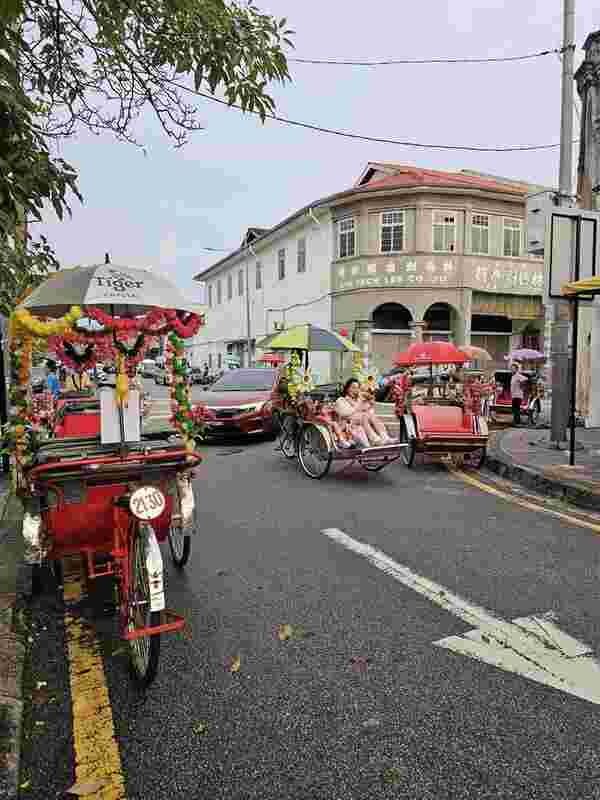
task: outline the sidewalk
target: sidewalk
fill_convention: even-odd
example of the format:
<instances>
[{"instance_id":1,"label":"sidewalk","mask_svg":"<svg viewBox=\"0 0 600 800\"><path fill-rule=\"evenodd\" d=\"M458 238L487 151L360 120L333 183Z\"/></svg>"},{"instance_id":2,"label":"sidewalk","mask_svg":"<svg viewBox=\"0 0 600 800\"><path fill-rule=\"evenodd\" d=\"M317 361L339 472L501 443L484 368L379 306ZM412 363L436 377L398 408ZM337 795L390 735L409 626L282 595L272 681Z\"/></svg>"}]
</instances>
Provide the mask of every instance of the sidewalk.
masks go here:
<instances>
[{"instance_id":1,"label":"sidewalk","mask_svg":"<svg viewBox=\"0 0 600 800\"><path fill-rule=\"evenodd\" d=\"M23 575L20 566L22 562L23 552L20 528L21 506L14 496L9 494L9 482L4 474L0 472L0 796L2 800L15 798L17 794L22 708L22 676L25 647L16 631L13 611L19 590L19 583Z\"/></svg>"},{"instance_id":2,"label":"sidewalk","mask_svg":"<svg viewBox=\"0 0 600 800\"><path fill-rule=\"evenodd\" d=\"M575 467L569 467L569 446L563 442L560 451L550 445L548 429L511 428L492 432L486 466L503 477L520 483L540 493L555 497L588 509L600 510L600 429L576 429Z\"/></svg>"}]
</instances>

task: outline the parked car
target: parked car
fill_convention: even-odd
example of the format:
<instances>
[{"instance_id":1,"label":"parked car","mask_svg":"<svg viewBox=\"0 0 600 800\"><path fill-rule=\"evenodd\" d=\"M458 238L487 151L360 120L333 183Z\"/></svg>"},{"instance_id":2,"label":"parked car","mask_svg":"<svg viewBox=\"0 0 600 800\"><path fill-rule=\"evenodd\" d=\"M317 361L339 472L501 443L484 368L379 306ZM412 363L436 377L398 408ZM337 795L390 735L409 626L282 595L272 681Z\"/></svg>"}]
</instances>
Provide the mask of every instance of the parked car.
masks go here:
<instances>
[{"instance_id":1,"label":"parked car","mask_svg":"<svg viewBox=\"0 0 600 800\"><path fill-rule=\"evenodd\" d=\"M271 397L277 381L277 370L266 368L243 368L228 371L208 388L201 399L214 414L216 418L208 423L208 433L212 435L253 434L276 434L278 429L277 421L274 417Z\"/></svg>"},{"instance_id":2,"label":"parked car","mask_svg":"<svg viewBox=\"0 0 600 800\"><path fill-rule=\"evenodd\" d=\"M155 384L160 385L170 385L171 381L170 375L164 366L160 367L157 366L153 372L153 376Z\"/></svg>"},{"instance_id":3,"label":"parked car","mask_svg":"<svg viewBox=\"0 0 600 800\"><path fill-rule=\"evenodd\" d=\"M138 369L141 376L145 378L150 378L154 377L157 366L155 361L152 359L145 359L141 361Z\"/></svg>"},{"instance_id":4,"label":"parked car","mask_svg":"<svg viewBox=\"0 0 600 800\"><path fill-rule=\"evenodd\" d=\"M46 381L45 370L43 366L31 367L31 378L30 376L32 393L36 394L44 391L46 386Z\"/></svg>"}]
</instances>

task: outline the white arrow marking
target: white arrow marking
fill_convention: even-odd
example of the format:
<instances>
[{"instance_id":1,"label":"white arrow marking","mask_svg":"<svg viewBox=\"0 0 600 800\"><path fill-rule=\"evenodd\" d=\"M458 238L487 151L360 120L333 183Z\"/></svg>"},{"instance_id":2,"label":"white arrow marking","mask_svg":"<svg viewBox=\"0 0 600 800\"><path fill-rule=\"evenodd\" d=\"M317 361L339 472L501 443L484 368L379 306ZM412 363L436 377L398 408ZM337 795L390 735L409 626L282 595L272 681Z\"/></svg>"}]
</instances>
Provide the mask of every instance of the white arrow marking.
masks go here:
<instances>
[{"instance_id":1,"label":"white arrow marking","mask_svg":"<svg viewBox=\"0 0 600 800\"><path fill-rule=\"evenodd\" d=\"M349 536L338 528L322 529L323 534L366 559L379 569L475 628L462 635L443 638L434 644L474 658L504 670L563 691L596 704L600 704L600 663L594 658L590 647L561 631L552 621L552 613L516 619L512 622L508 622L481 607L474 604L396 562L384 553Z\"/></svg>"}]
</instances>

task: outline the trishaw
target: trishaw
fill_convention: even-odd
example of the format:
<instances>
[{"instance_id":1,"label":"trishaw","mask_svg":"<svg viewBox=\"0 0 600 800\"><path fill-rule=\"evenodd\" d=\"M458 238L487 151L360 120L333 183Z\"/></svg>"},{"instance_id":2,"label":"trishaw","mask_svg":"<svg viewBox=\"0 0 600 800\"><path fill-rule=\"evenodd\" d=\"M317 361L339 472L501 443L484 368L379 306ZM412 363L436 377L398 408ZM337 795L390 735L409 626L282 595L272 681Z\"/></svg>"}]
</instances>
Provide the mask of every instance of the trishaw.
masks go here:
<instances>
[{"instance_id":1,"label":"trishaw","mask_svg":"<svg viewBox=\"0 0 600 800\"><path fill-rule=\"evenodd\" d=\"M489 434L486 420L480 413L482 395L485 390L484 385L474 380L463 383L463 400L441 402L429 397L418 404L411 402L411 383L408 368L417 365L453 364L462 366L469 358L451 344L444 342L414 343L396 358L395 365L407 367L407 371L396 380L394 395L396 414L400 422L400 440L405 446L401 453L402 462L409 468L413 466L417 453L424 457L451 457L460 461L466 466L480 468L485 460Z\"/></svg>"},{"instance_id":2,"label":"trishaw","mask_svg":"<svg viewBox=\"0 0 600 800\"><path fill-rule=\"evenodd\" d=\"M354 352L356 370L352 372L360 380L359 374L362 355L360 349L342 335L314 325L304 324L276 333L259 342L256 346L264 349L293 351L288 366L282 370L279 385L273 396L273 405L279 416L281 426L278 449L290 460L297 459L304 473L310 478L321 479L327 474L333 462L344 462L347 467L357 464L368 471L377 472L398 459L404 445L399 442L379 446L343 448L339 446L333 427L336 421L334 402L339 394L340 387L330 387L325 391L319 391L313 386L309 365L309 352ZM304 369L301 369L303 355L305 360Z\"/></svg>"},{"instance_id":3,"label":"trishaw","mask_svg":"<svg viewBox=\"0 0 600 800\"><path fill-rule=\"evenodd\" d=\"M23 533L29 563L40 569L41 564L79 555L87 581L108 575L114 580L118 596L120 636L128 642L133 678L144 687L156 677L161 634L182 629L184 618L166 608L160 543L168 538L174 565L183 568L189 556L194 520L192 469L202 461L194 442L201 433L206 413L201 407L192 408L183 368L183 339L196 334L203 320L186 309L186 301L165 279L148 271L104 265L59 271L22 301L11 317L11 420L4 434L11 443L16 490L24 505ZM116 386L99 389L99 399L67 398L58 412L63 414L63 432L53 437L44 431L31 411L28 377L33 342L44 343L56 336L79 352L84 349L89 363L95 353L104 363L111 358L117 365ZM129 387L127 372L160 335L168 337L168 364L173 376L171 391L173 422L178 434L151 439L141 435L138 392ZM73 418L88 414L92 426L64 433L64 422L69 419L69 403ZM95 319L101 329L93 331L81 326L82 319Z\"/></svg>"},{"instance_id":4,"label":"trishaw","mask_svg":"<svg viewBox=\"0 0 600 800\"><path fill-rule=\"evenodd\" d=\"M521 373L529 379L522 386L524 396L520 404L522 414L527 416L530 424L536 425L540 417L542 409L542 402L544 394L543 385L540 381L537 373L532 370L522 370ZM495 390L493 400L490 407L491 419L496 422L502 422L501 417L509 417L512 421L512 397L510 388L512 375L512 370L496 370L494 374Z\"/></svg>"}]
</instances>

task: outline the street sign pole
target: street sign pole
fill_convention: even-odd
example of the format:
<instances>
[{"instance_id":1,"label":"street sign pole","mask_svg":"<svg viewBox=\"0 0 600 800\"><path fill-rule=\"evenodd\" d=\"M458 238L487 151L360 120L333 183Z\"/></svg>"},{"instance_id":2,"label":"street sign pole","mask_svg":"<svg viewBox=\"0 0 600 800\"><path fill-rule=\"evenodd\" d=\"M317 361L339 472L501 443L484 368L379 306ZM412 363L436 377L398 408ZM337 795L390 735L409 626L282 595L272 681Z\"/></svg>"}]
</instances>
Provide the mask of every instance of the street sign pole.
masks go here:
<instances>
[{"instance_id":1,"label":"street sign pole","mask_svg":"<svg viewBox=\"0 0 600 800\"><path fill-rule=\"evenodd\" d=\"M572 197L572 168L574 85L574 68L575 0L563 0L563 35L560 160L559 175L559 205L570 206ZM550 360L552 389L551 424L551 439L558 447L559 443L566 440L566 427L569 403L568 388L568 353L569 323L567 311L569 305L567 301L549 300L549 312L551 319L551 356ZM576 349L575 341L573 353Z\"/></svg>"}]
</instances>

